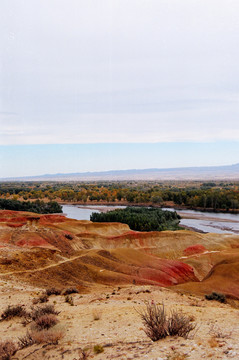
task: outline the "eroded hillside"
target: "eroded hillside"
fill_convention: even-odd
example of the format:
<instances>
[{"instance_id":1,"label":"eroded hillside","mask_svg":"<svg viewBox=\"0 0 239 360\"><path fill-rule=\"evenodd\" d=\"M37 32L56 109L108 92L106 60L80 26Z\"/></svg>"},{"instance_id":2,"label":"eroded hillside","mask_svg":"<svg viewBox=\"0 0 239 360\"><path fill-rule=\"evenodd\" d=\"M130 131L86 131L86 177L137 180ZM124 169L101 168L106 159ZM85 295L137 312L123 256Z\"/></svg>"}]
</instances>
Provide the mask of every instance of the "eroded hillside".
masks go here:
<instances>
[{"instance_id":1,"label":"eroded hillside","mask_svg":"<svg viewBox=\"0 0 239 360\"><path fill-rule=\"evenodd\" d=\"M41 215L30 213L7 211L0 211L0 269L2 278L18 278L27 283L45 287L52 285L62 286L64 284L74 285L86 290L91 288L96 284L147 284L163 286L179 286L180 290L204 294L213 291L219 291L231 296L239 298L238 286L239 256L239 236L231 235L207 234L201 234L190 231L139 232L131 231L127 225L118 223L93 223L89 221L77 221L58 215Z\"/></svg>"}]
</instances>

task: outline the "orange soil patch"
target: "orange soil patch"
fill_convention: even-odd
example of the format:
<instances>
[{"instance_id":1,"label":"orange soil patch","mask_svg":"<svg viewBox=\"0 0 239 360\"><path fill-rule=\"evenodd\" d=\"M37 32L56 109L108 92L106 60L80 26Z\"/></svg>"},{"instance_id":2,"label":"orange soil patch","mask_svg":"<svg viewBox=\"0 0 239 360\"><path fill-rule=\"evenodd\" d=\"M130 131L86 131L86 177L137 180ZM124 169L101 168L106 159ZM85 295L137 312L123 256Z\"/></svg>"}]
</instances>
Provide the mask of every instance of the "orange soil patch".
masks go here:
<instances>
[{"instance_id":1,"label":"orange soil patch","mask_svg":"<svg viewBox=\"0 0 239 360\"><path fill-rule=\"evenodd\" d=\"M26 224L24 222L20 223L10 223L6 222L6 226L14 228L19 228L23 226L24 225Z\"/></svg>"},{"instance_id":2,"label":"orange soil patch","mask_svg":"<svg viewBox=\"0 0 239 360\"><path fill-rule=\"evenodd\" d=\"M206 251L206 249L203 245L197 244L195 245L191 245L193 246L188 247L185 249L183 251L185 255L190 255L202 253Z\"/></svg>"},{"instance_id":3,"label":"orange soil patch","mask_svg":"<svg viewBox=\"0 0 239 360\"><path fill-rule=\"evenodd\" d=\"M195 255L198 256L194 258L192 257L185 261L196 269L196 274L204 272L204 276L199 283L195 284L191 282L177 286L176 288L190 293L194 293L202 295L209 294L214 291L225 294L230 297L239 299L239 249L232 249L232 250L199 255Z\"/></svg>"},{"instance_id":4,"label":"orange soil patch","mask_svg":"<svg viewBox=\"0 0 239 360\"><path fill-rule=\"evenodd\" d=\"M42 224L56 223L65 222L66 220L65 216L61 215L42 215L41 214L39 223Z\"/></svg>"}]
</instances>

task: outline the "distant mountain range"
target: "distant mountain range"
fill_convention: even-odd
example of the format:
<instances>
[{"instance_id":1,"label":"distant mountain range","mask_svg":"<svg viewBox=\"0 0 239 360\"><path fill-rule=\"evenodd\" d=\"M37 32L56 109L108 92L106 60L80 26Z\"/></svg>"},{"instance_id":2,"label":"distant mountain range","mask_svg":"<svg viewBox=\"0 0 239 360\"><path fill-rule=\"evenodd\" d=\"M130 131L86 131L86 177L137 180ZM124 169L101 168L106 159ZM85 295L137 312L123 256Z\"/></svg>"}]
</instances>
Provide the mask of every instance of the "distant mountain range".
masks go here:
<instances>
[{"instance_id":1,"label":"distant mountain range","mask_svg":"<svg viewBox=\"0 0 239 360\"><path fill-rule=\"evenodd\" d=\"M104 181L131 180L183 180L239 180L239 162L238 164L221 166L203 167L166 168L162 169L153 168L149 169L112 170L112 171L93 172L73 173L64 174L62 173L54 174L48 174L36 176L32 176L9 178L0 178L0 181L96 181L100 180Z\"/></svg>"}]
</instances>

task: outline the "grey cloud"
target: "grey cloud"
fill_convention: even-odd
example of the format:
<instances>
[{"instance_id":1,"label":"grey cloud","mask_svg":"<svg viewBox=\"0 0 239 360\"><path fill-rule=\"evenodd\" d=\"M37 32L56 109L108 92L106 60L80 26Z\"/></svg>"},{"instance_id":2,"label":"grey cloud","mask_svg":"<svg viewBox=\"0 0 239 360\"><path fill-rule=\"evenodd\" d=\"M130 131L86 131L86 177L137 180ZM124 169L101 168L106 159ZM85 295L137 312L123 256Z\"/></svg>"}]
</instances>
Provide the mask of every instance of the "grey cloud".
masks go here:
<instances>
[{"instance_id":1,"label":"grey cloud","mask_svg":"<svg viewBox=\"0 0 239 360\"><path fill-rule=\"evenodd\" d=\"M176 0L53 0L46 1L33 0L6 0L1 2L1 32L0 43L1 69L0 96L1 126L4 132L7 113L12 113L11 124L17 132L21 127L25 134L13 135L0 141L12 143L38 143L112 141L163 141L192 140L238 138L239 127L236 123L239 113L238 105L239 83L239 49L237 45L239 34L238 18L239 4L236 0L212 0L208 1ZM154 129L149 135L148 127ZM86 118L90 126L85 125ZM203 129L201 123L207 123ZM136 136L133 129L138 129ZM214 132L215 127L221 130ZM76 128L80 134L74 133Z\"/></svg>"}]
</instances>

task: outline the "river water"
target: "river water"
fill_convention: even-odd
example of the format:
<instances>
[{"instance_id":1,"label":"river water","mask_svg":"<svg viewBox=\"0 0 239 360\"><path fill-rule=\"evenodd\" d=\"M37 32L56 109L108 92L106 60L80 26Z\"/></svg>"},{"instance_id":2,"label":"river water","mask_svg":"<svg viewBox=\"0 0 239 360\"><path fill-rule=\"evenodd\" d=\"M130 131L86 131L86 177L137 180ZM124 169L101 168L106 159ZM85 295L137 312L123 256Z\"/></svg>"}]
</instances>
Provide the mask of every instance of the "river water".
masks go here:
<instances>
[{"instance_id":1,"label":"river water","mask_svg":"<svg viewBox=\"0 0 239 360\"><path fill-rule=\"evenodd\" d=\"M188 210L176 210L178 214L182 217L179 225L187 227L197 230L195 231L218 233L224 233L239 234L239 214L231 214L202 212L198 211ZM90 220L90 215L94 212L98 212L116 209L117 208L126 208L123 206L91 206L67 205L63 205L62 208L64 214L69 218L80 220ZM164 210L175 211L175 209L169 208L164 208Z\"/></svg>"}]
</instances>

